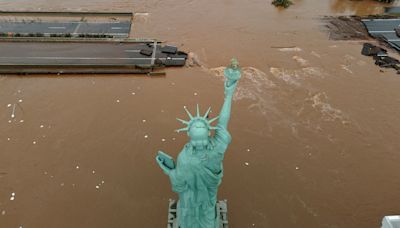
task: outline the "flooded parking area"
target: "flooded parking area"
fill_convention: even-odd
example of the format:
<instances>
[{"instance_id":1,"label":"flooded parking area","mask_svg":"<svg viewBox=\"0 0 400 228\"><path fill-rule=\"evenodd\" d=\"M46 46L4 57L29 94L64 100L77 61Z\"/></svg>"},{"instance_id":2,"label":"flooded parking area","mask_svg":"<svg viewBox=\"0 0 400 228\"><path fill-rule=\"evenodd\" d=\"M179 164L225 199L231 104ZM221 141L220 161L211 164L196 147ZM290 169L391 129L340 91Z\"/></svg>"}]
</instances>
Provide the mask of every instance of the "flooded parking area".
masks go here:
<instances>
[{"instance_id":1,"label":"flooded parking area","mask_svg":"<svg viewBox=\"0 0 400 228\"><path fill-rule=\"evenodd\" d=\"M400 89L400 76L390 69L381 69L374 65L370 58L360 55L364 40L332 41L322 19L326 16L382 14L384 5L373 1L321 0L298 0L286 10L278 9L265 0L246 1L234 0L213 1L137 0L95 0L91 1L31 0L0 1L0 7L5 10L96 10L135 11L130 37L138 38L156 38L190 53L193 62L184 68L166 69L167 77L130 76L126 75L101 76L91 75L65 76L0 76L0 227L166 227L168 199L177 197L170 189L170 184L155 162L156 153L160 149L175 157L187 141L186 135L173 132L181 125L174 118L184 118L183 105L194 111L195 103L218 111L223 101L223 70L232 57L237 57L244 71L235 96L229 130L233 138L224 161L225 172L218 198L228 200L228 219L231 227L327 227L331 228L378 227L384 215L399 214L400 176L399 172L400 152ZM394 57L399 54L389 50Z\"/></svg>"}]
</instances>

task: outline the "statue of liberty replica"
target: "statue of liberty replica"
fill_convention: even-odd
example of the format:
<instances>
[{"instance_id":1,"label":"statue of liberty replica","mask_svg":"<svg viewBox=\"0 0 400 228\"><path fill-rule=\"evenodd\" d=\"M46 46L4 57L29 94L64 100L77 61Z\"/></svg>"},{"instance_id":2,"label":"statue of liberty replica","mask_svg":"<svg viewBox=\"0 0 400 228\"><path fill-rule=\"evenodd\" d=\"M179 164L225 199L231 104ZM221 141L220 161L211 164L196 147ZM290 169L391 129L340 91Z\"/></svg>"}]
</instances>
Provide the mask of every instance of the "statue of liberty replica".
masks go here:
<instances>
[{"instance_id":1,"label":"statue of liberty replica","mask_svg":"<svg viewBox=\"0 0 400 228\"><path fill-rule=\"evenodd\" d=\"M223 161L225 153L231 141L231 137L228 131L228 123L230 118L232 98L236 89L237 83L241 76L241 71L238 63L236 59L232 59L230 66L224 69L225 80L224 84L225 94L225 99L219 115L213 118L209 118L211 107L204 114L200 114L199 106L197 104L197 112L193 116L185 106L184 108L190 120L176 119L187 126L176 131L179 132L187 132L190 141L184 146L178 157L176 165L170 156L160 151L156 159L160 167L169 178L172 186L173 191L179 194L179 199L176 209L177 213L173 225L168 225L168 227L179 228L213 228L228 227L222 225L220 216L217 205L217 192L223 176ZM217 120L219 121L216 126L210 125ZM211 133L215 130L214 134Z\"/></svg>"}]
</instances>

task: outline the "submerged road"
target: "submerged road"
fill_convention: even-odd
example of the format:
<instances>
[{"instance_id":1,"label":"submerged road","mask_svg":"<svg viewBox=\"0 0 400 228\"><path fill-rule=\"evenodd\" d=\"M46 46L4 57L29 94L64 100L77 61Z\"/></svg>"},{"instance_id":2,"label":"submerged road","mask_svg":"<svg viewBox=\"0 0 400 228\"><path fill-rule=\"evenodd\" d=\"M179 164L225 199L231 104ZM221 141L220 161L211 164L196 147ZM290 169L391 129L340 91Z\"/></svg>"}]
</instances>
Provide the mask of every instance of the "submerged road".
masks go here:
<instances>
[{"instance_id":1,"label":"submerged road","mask_svg":"<svg viewBox=\"0 0 400 228\"><path fill-rule=\"evenodd\" d=\"M12 65L23 66L35 65L33 66L64 65L72 66L87 65L97 66L118 65L122 66L145 65L152 65L158 60L164 62L180 62L186 60L181 56L173 55L173 56L162 53L159 45L155 48L144 43L54 43L4 42L0 42L0 66L8 66ZM154 51L152 55L144 55L139 52L144 49Z\"/></svg>"},{"instance_id":2,"label":"submerged road","mask_svg":"<svg viewBox=\"0 0 400 228\"><path fill-rule=\"evenodd\" d=\"M14 22L2 21L0 24L0 32L3 33L35 34L38 33L46 35L57 34L70 34L76 36L81 34L102 35L106 35L118 37L128 37L130 30L131 26L131 22L128 21L124 22Z\"/></svg>"}]
</instances>

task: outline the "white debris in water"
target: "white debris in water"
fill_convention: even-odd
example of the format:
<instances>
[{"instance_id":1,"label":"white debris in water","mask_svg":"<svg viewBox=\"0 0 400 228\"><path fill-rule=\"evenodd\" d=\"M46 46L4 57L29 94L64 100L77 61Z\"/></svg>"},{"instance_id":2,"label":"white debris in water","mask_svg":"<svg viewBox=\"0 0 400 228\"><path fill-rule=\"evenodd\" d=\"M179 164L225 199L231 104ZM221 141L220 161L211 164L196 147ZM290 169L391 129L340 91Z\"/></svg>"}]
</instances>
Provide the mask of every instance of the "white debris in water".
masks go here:
<instances>
[{"instance_id":1,"label":"white debris in water","mask_svg":"<svg viewBox=\"0 0 400 228\"><path fill-rule=\"evenodd\" d=\"M199 94L196 92L195 91L194 96L197 96Z\"/></svg>"},{"instance_id":2,"label":"white debris in water","mask_svg":"<svg viewBox=\"0 0 400 228\"><path fill-rule=\"evenodd\" d=\"M130 94L134 95L137 93L133 92Z\"/></svg>"},{"instance_id":3,"label":"white debris in water","mask_svg":"<svg viewBox=\"0 0 400 228\"><path fill-rule=\"evenodd\" d=\"M40 128L44 128L44 125L40 125Z\"/></svg>"},{"instance_id":4,"label":"white debris in water","mask_svg":"<svg viewBox=\"0 0 400 228\"><path fill-rule=\"evenodd\" d=\"M247 149L247 152L250 152L250 149Z\"/></svg>"},{"instance_id":5,"label":"white debris in water","mask_svg":"<svg viewBox=\"0 0 400 228\"><path fill-rule=\"evenodd\" d=\"M31 142L35 145L37 142L35 141Z\"/></svg>"},{"instance_id":6,"label":"white debris in water","mask_svg":"<svg viewBox=\"0 0 400 228\"><path fill-rule=\"evenodd\" d=\"M161 141L164 142L167 140L163 138L162 137Z\"/></svg>"},{"instance_id":7,"label":"white debris in water","mask_svg":"<svg viewBox=\"0 0 400 228\"><path fill-rule=\"evenodd\" d=\"M121 100L117 99L116 102L119 103L120 101Z\"/></svg>"},{"instance_id":8,"label":"white debris in water","mask_svg":"<svg viewBox=\"0 0 400 228\"><path fill-rule=\"evenodd\" d=\"M175 141L176 139L177 138L173 137L172 140Z\"/></svg>"},{"instance_id":9,"label":"white debris in water","mask_svg":"<svg viewBox=\"0 0 400 228\"><path fill-rule=\"evenodd\" d=\"M7 107L11 107L13 105L9 104L8 103Z\"/></svg>"},{"instance_id":10,"label":"white debris in water","mask_svg":"<svg viewBox=\"0 0 400 228\"><path fill-rule=\"evenodd\" d=\"M21 123L22 123L25 121L23 120L18 121Z\"/></svg>"},{"instance_id":11,"label":"white debris in water","mask_svg":"<svg viewBox=\"0 0 400 228\"><path fill-rule=\"evenodd\" d=\"M8 119L8 123L11 123L13 121L9 120Z\"/></svg>"},{"instance_id":12,"label":"white debris in water","mask_svg":"<svg viewBox=\"0 0 400 228\"><path fill-rule=\"evenodd\" d=\"M12 139L8 138L6 139L9 141Z\"/></svg>"},{"instance_id":13,"label":"white debris in water","mask_svg":"<svg viewBox=\"0 0 400 228\"><path fill-rule=\"evenodd\" d=\"M247 162L243 163L247 166L249 166L249 163Z\"/></svg>"},{"instance_id":14,"label":"white debris in water","mask_svg":"<svg viewBox=\"0 0 400 228\"><path fill-rule=\"evenodd\" d=\"M145 123L146 121L147 120L143 119L142 122Z\"/></svg>"},{"instance_id":15,"label":"white debris in water","mask_svg":"<svg viewBox=\"0 0 400 228\"><path fill-rule=\"evenodd\" d=\"M144 135L144 138L148 138L148 135Z\"/></svg>"},{"instance_id":16,"label":"white debris in water","mask_svg":"<svg viewBox=\"0 0 400 228\"><path fill-rule=\"evenodd\" d=\"M295 169L298 170L299 170L299 167L296 166Z\"/></svg>"},{"instance_id":17,"label":"white debris in water","mask_svg":"<svg viewBox=\"0 0 400 228\"><path fill-rule=\"evenodd\" d=\"M145 12L139 12L134 14L136 16L149 16L149 13Z\"/></svg>"},{"instance_id":18,"label":"white debris in water","mask_svg":"<svg viewBox=\"0 0 400 228\"><path fill-rule=\"evenodd\" d=\"M105 182L103 179L101 183L104 184Z\"/></svg>"},{"instance_id":19,"label":"white debris in water","mask_svg":"<svg viewBox=\"0 0 400 228\"><path fill-rule=\"evenodd\" d=\"M79 169L81 167L77 166L76 165L76 169Z\"/></svg>"},{"instance_id":20,"label":"white debris in water","mask_svg":"<svg viewBox=\"0 0 400 228\"><path fill-rule=\"evenodd\" d=\"M4 215L6 214L6 211L4 210L2 210L1 214Z\"/></svg>"},{"instance_id":21,"label":"white debris in water","mask_svg":"<svg viewBox=\"0 0 400 228\"><path fill-rule=\"evenodd\" d=\"M298 52L302 51L302 49L298 47L289 47L291 48L287 47L289 48L280 48L279 51L284 52Z\"/></svg>"},{"instance_id":22,"label":"white debris in water","mask_svg":"<svg viewBox=\"0 0 400 228\"><path fill-rule=\"evenodd\" d=\"M96 189L99 189L99 185L96 185Z\"/></svg>"},{"instance_id":23,"label":"white debris in water","mask_svg":"<svg viewBox=\"0 0 400 228\"><path fill-rule=\"evenodd\" d=\"M11 196L15 196L15 195L14 191L11 195Z\"/></svg>"},{"instance_id":24,"label":"white debris in water","mask_svg":"<svg viewBox=\"0 0 400 228\"><path fill-rule=\"evenodd\" d=\"M47 175L48 174L47 171L44 171L44 175Z\"/></svg>"},{"instance_id":25,"label":"white debris in water","mask_svg":"<svg viewBox=\"0 0 400 228\"><path fill-rule=\"evenodd\" d=\"M92 174L95 174L95 170L94 171L93 169Z\"/></svg>"},{"instance_id":26,"label":"white debris in water","mask_svg":"<svg viewBox=\"0 0 400 228\"><path fill-rule=\"evenodd\" d=\"M24 101L21 99L19 99L18 102L21 103Z\"/></svg>"},{"instance_id":27,"label":"white debris in water","mask_svg":"<svg viewBox=\"0 0 400 228\"><path fill-rule=\"evenodd\" d=\"M10 201L14 201L15 199L14 195L13 197L12 195L10 198Z\"/></svg>"},{"instance_id":28,"label":"white debris in water","mask_svg":"<svg viewBox=\"0 0 400 228\"><path fill-rule=\"evenodd\" d=\"M61 183L60 186L63 187L64 185L64 183Z\"/></svg>"}]
</instances>

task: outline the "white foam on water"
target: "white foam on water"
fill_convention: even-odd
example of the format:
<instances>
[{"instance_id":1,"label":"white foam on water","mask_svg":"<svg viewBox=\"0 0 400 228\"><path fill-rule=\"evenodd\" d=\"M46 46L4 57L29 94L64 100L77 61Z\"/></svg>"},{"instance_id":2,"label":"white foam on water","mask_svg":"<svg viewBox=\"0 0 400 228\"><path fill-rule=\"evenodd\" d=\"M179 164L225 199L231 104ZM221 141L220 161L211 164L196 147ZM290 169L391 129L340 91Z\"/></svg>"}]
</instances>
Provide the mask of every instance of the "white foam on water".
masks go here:
<instances>
[{"instance_id":1,"label":"white foam on water","mask_svg":"<svg viewBox=\"0 0 400 228\"><path fill-rule=\"evenodd\" d=\"M309 65L309 61L299 56L293 56L292 58L300 65L304 67L304 66L308 66Z\"/></svg>"},{"instance_id":2,"label":"white foam on water","mask_svg":"<svg viewBox=\"0 0 400 228\"><path fill-rule=\"evenodd\" d=\"M327 102L328 98L325 92L321 92L316 94L315 94L306 100L312 101L311 102L311 106L316 110L321 113L324 120L329 121L341 120L342 122L346 120L347 119L341 110L338 109L333 107L332 105Z\"/></svg>"},{"instance_id":3,"label":"white foam on water","mask_svg":"<svg viewBox=\"0 0 400 228\"><path fill-rule=\"evenodd\" d=\"M254 102L248 107L249 109L256 108L263 114L266 114L268 110L274 109L272 103L275 102L271 99L271 95L267 95L268 91L277 87L276 85L269 77L266 73L256 68L252 67L242 67L242 77L238 85L237 90L234 96L233 100L240 100L244 99L253 100ZM224 71L225 67L218 67L216 68L206 69L209 73L218 77L222 80L224 80Z\"/></svg>"}]
</instances>

